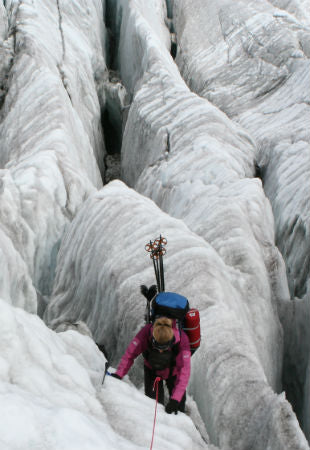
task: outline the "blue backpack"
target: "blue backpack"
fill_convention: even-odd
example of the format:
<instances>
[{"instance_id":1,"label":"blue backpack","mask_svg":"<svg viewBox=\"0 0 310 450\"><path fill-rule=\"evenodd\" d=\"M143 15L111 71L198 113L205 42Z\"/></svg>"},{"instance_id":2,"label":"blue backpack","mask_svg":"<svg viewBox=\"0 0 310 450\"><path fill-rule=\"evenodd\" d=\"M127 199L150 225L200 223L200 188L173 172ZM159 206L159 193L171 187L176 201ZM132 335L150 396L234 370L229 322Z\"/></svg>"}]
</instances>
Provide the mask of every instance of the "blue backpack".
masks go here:
<instances>
[{"instance_id":1,"label":"blue backpack","mask_svg":"<svg viewBox=\"0 0 310 450\"><path fill-rule=\"evenodd\" d=\"M192 355L199 348L201 339L200 328L200 322L199 311L194 308L190 309L187 298L179 294L171 292L161 292L157 294L156 288L155 284L148 289L144 284L141 288L141 293L147 298L147 304L145 318L146 323L153 323L157 318L162 316L176 319L180 331L185 331L189 339L191 351Z\"/></svg>"},{"instance_id":2,"label":"blue backpack","mask_svg":"<svg viewBox=\"0 0 310 450\"><path fill-rule=\"evenodd\" d=\"M180 332L182 328L189 338L192 355L200 345L200 322L199 311L194 308L190 309L187 298L179 294L172 292L165 292L164 272L163 257L166 252L167 239L161 236L153 241L151 239L145 246L145 250L149 253L152 260L156 279L156 284L148 288L144 285L140 286L141 293L147 300L145 315L145 321L148 323L154 323L155 319L161 316L168 317L172 319L176 319Z\"/></svg>"},{"instance_id":3,"label":"blue backpack","mask_svg":"<svg viewBox=\"0 0 310 450\"><path fill-rule=\"evenodd\" d=\"M178 320L181 325L186 314L189 309L189 303L186 297L176 293L170 292L159 292L153 300L151 306L151 321L154 321L157 316L163 316Z\"/></svg>"}]
</instances>

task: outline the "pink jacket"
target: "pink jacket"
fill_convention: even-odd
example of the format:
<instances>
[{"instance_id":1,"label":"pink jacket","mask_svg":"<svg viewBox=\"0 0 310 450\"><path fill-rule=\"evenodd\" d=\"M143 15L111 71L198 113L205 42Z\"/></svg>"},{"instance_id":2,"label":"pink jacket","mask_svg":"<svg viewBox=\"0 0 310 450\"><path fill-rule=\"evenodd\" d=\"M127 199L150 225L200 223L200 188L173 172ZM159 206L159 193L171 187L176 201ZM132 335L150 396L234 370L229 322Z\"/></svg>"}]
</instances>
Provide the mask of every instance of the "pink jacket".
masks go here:
<instances>
[{"instance_id":1,"label":"pink jacket","mask_svg":"<svg viewBox=\"0 0 310 450\"><path fill-rule=\"evenodd\" d=\"M172 376L176 376L176 380L174 388L172 392L171 398L176 400L181 401L187 387L190 378L191 356L189 341L185 332L181 330L181 336L179 330L174 327L173 329L175 338L175 344L179 343L179 350L176 356L176 362L172 372ZM116 372L121 378L127 374L133 363L135 358L148 349L148 345L152 335L152 325L147 323L139 332L130 343L120 362ZM156 374L163 379L168 379L170 372L170 368L156 371ZM150 364L145 360L143 361L146 366L151 368Z\"/></svg>"}]
</instances>

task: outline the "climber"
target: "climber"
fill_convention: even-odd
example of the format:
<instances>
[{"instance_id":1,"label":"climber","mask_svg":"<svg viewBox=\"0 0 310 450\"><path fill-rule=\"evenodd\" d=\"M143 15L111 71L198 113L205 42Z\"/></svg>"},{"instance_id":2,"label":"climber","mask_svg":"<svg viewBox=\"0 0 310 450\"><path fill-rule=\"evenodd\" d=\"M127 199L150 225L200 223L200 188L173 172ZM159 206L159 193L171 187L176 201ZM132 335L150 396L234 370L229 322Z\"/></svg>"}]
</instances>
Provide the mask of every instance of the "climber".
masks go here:
<instances>
[{"instance_id":1,"label":"climber","mask_svg":"<svg viewBox=\"0 0 310 450\"><path fill-rule=\"evenodd\" d=\"M165 380L168 390L170 398L165 408L166 412L170 414L185 411L186 391L190 375L191 354L188 337L184 331L176 327L176 320L165 317L160 317L155 320L154 324L146 324L138 333L131 342L128 347L120 362L116 372L110 375L121 380L126 375L133 363L135 358L142 353L144 357L144 380L145 394L151 398L155 398L156 393L153 389L154 379L159 376L161 380L159 384L158 399L159 403L164 404L164 391L163 380Z\"/></svg>"}]
</instances>

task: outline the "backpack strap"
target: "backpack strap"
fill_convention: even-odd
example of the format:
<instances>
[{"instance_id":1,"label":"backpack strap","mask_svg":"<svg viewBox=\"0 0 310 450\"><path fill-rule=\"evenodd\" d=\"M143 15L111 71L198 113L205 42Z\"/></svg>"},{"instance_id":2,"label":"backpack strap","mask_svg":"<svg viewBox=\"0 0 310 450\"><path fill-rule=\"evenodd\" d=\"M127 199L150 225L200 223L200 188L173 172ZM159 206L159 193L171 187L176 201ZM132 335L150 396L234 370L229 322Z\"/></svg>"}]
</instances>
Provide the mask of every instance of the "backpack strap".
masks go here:
<instances>
[{"instance_id":1,"label":"backpack strap","mask_svg":"<svg viewBox=\"0 0 310 450\"><path fill-rule=\"evenodd\" d=\"M148 342L147 349L143 352L142 353L143 357L147 360L150 352L151 346L151 328L150 326L148 338Z\"/></svg>"},{"instance_id":2,"label":"backpack strap","mask_svg":"<svg viewBox=\"0 0 310 450\"><path fill-rule=\"evenodd\" d=\"M172 345L171 350L172 356L169 368L169 377L173 376L172 375L173 369L175 367L176 359L177 356L179 352L179 347L180 341L178 341L178 342ZM147 349L142 353L143 357L148 361L150 354L153 349L152 344L152 337L151 328L149 329L148 344ZM180 340L181 338L181 331L180 333Z\"/></svg>"},{"instance_id":3,"label":"backpack strap","mask_svg":"<svg viewBox=\"0 0 310 450\"><path fill-rule=\"evenodd\" d=\"M172 376L173 370L176 364L176 358L179 352L179 347L180 341L173 346L171 350L173 354L173 357L172 362L170 368L169 374L169 378L173 377Z\"/></svg>"}]
</instances>

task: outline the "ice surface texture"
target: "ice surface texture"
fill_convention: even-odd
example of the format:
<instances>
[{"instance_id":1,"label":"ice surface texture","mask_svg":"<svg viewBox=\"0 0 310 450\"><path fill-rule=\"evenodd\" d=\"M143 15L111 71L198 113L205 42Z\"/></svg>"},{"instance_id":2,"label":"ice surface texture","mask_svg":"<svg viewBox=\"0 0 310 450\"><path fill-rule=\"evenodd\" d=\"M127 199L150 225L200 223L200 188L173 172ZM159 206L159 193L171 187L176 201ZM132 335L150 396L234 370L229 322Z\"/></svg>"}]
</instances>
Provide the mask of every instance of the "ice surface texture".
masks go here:
<instances>
[{"instance_id":1,"label":"ice surface texture","mask_svg":"<svg viewBox=\"0 0 310 450\"><path fill-rule=\"evenodd\" d=\"M0 425L0 450L15 449L32 450L37 447L49 450L71 450L76 449L98 450L102 449L123 450L136 450L149 447L154 411L154 402L146 397L134 387L107 376L102 387L102 379L105 363L105 359L91 338L71 330L57 334L51 330L36 316L14 307L0 299L0 410L2 419ZM160 448L172 450L185 450L214 449L204 443L189 417L183 414L176 417L168 417L161 405L158 412L157 431L154 443Z\"/></svg>"},{"instance_id":2,"label":"ice surface texture","mask_svg":"<svg viewBox=\"0 0 310 450\"><path fill-rule=\"evenodd\" d=\"M168 251L165 257L165 275L167 289L181 293L189 298L190 304L199 308L201 316L202 346L192 360L191 391L197 403L212 441L222 448L271 448L280 450L285 445L289 448L308 448L290 406L283 395L277 396L271 389L262 364L272 357L275 368L279 349L264 337L272 317L264 317L264 323L252 304L243 302L240 293L234 284L234 274L211 245L191 231L181 220L173 218L160 210L153 202L127 187L119 181L113 181L97 193L90 196L73 221L63 240L59 255L53 295L45 313L45 320L52 327L58 327L62 322L82 320L89 326L97 342L104 344L113 364L117 364L130 340L143 324L145 301L139 291L139 285L155 283L152 263L143 247L149 239L163 233L168 241ZM265 339L265 350L256 345L255 333L261 332L261 339ZM141 365L135 364L136 378L142 380ZM253 317L257 323L253 332ZM252 307L252 314L247 314ZM265 298L265 309L268 304Z\"/></svg>"},{"instance_id":3,"label":"ice surface texture","mask_svg":"<svg viewBox=\"0 0 310 450\"><path fill-rule=\"evenodd\" d=\"M309 2L292 0L288 2L280 0L255 2L251 1L201 1L182 0L174 3L173 22L178 41L177 63L182 75L191 89L217 106L235 121L240 123L256 142L255 158L259 166L265 192L271 203L275 222L275 241L285 260L291 298L297 297L292 309L299 308L296 317L301 317L301 322L295 321L295 332L286 319L287 351L288 356L285 370L291 371L294 366L295 377L299 384L297 398L302 394L307 364L310 360L309 347L303 343L310 340L308 334L302 336L300 330L308 329L309 314L303 315L304 303L310 305L310 129L310 44L310 11ZM304 394L304 405L308 412L309 394ZM304 421L310 430L309 414L304 413ZM295 345L290 342L292 337Z\"/></svg>"},{"instance_id":4,"label":"ice surface texture","mask_svg":"<svg viewBox=\"0 0 310 450\"><path fill-rule=\"evenodd\" d=\"M172 17L167 20L165 2L156 0L74 1L49 2L8 0L0 4L0 265L1 326L0 383L3 410L0 437L3 448L91 449L102 448L148 448L155 405L126 380L121 382L107 377L103 390L100 384L105 361L91 338L71 330L56 334L31 312L42 312L51 293L51 300L44 315L47 324L58 331L87 325L97 343L105 344L112 363L116 365L131 337L143 324L145 302L139 292L139 285L154 283L152 264L144 250L145 242L161 233L168 238L168 253L165 259L167 287L189 297L191 304L201 309L202 347L194 358L190 389L213 443L224 450L309 449L307 443L281 387L283 334L277 311L290 313L283 323L292 334L290 353L298 350L298 337L293 327L304 329L302 309L296 315L289 296L299 296L305 309L309 276L309 191L307 187L309 168L309 17L306 1L189 1L167 2ZM122 141L122 178L133 190L116 180L101 190L105 169L100 113L108 102L110 111L122 118L125 101L132 101ZM187 416L168 417L159 407L157 444L162 450L209 448ZM103 20L105 11L115 32L118 68L123 84L104 89L109 81L106 65L107 34ZM169 52L171 44L167 23L176 36L177 48L175 62ZM138 386L142 378L141 361L132 371L132 379ZM304 427L309 433L309 411L306 405ZM305 373L308 356L304 351L301 367ZM279 244L288 272L288 285L283 258L275 244ZM255 163L260 165L262 181L258 178ZM309 369L305 393L309 398ZM115 93L119 103L113 108Z\"/></svg>"},{"instance_id":5,"label":"ice surface texture","mask_svg":"<svg viewBox=\"0 0 310 450\"><path fill-rule=\"evenodd\" d=\"M301 297L306 296L310 270L310 191L309 187L310 165L310 109L309 105L310 97L310 14L309 5L305 2L264 1L260 2L248 1L229 2L225 1L199 1L182 0L175 3L173 21L178 39L178 51L176 61L184 78L192 90L209 100L245 128L258 143L256 157L262 171L265 191L272 204L276 228L276 241L286 261L291 295Z\"/></svg>"},{"instance_id":6,"label":"ice surface texture","mask_svg":"<svg viewBox=\"0 0 310 450\"><path fill-rule=\"evenodd\" d=\"M6 72L5 91L1 113L0 131L1 197L1 228L25 263L25 283L32 283L42 295L50 294L59 242L65 226L75 214L77 209L93 189L102 185L99 168L103 159L103 145L100 127L100 108L94 74L105 71L103 55L104 26L101 20L102 8L101 2L94 2L90 9L82 2L72 4L68 1L60 12L56 3L6 1L7 32L2 33L4 38L1 48L5 58L1 59L0 73ZM36 310L36 301L29 288L23 305L30 311ZM10 297L13 303L22 306L17 296ZM23 283L19 283L20 289L24 289ZM4 292L3 298L9 299Z\"/></svg>"}]
</instances>

